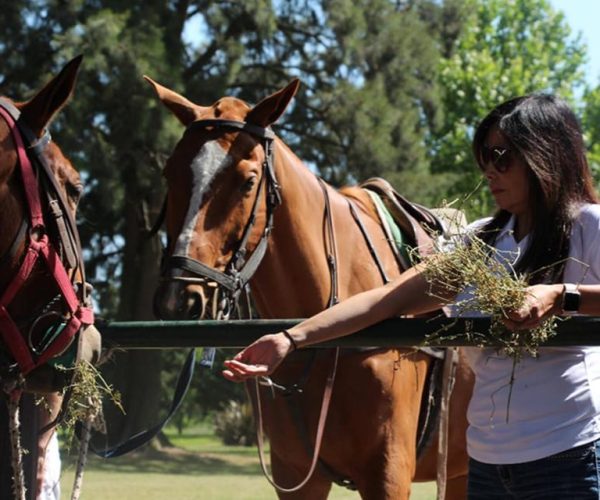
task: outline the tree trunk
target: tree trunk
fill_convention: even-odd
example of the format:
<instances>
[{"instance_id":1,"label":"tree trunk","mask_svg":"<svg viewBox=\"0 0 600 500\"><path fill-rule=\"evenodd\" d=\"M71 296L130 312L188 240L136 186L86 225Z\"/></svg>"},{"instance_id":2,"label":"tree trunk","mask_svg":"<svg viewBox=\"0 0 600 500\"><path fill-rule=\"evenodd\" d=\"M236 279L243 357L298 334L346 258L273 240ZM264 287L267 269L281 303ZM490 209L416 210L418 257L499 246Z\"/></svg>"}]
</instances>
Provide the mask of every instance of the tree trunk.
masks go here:
<instances>
[{"instance_id":1,"label":"tree trunk","mask_svg":"<svg viewBox=\"0 0 600 500\"><path fill-rule=\"evenodd\" d=\"M20 416L20 436L22 449L28 451L23 453L23 468L26 491L26 500L35 500L38 450L37 444L38 430L38 414L33 395L24 393L21 397L19 412ZM13 498L12 490L13 486L12 455L8 429L9 425L8 408L4 397L0 397L0 499L7 499Z\"/></svg>"},{"instance_id":2,"label":"tree trunk","mask_svg":"<svg viewBox=\"0 0 600 500\"><path fill-rule=\"evenodd\" d=\"M125 415L110 402L105 403L105 414L108 430L108 447L121 442L132 435L156 424L159 418L160 400L161 352L153 350L131 350L113 354L107 363L102 368L108 380L121 395ZM158 236L148 237L146 223L140 213L144 202L134 202L126 204L126 239L120 295L119 319L128 321L149 320L153 319L152 308L152 299L159 275L159 267L161 252L160 242ZM140 199L128 188L128 200ZM160 202L155 205L160 207Z\"/></svg>"}]
</instances>

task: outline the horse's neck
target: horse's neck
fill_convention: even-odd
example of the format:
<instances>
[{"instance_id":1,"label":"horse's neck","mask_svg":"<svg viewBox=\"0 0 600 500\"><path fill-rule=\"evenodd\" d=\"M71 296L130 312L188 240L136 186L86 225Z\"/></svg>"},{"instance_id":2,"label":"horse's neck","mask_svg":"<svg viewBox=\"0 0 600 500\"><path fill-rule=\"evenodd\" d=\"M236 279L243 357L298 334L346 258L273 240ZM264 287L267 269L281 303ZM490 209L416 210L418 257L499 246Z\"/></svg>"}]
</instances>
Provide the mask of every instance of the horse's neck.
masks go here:
<instances>
[{"instance_id":1,"label":"horse's neck","mask_svg":"<svg viewBox=\"0 0 600 500\"><path fill-rule=\"evenodd\" d=\"M0 261L3 261L3 256L8 252L12 245L15 237L20 227L23 216L20 207L20 201L16 195L12 192L10 183L0 183Z\"/></svg>"},{"instance_id":2,"label":"horse's neck","mask_svg":"<svg viewBox=\"0 0 600 500\"><path fill-rule=\"evenodd\" d=\"M23 215L21 211L21 204L25 202L22 196L19 192L18 179L15 179L15 168L17 164L17 156L16 151L10 147L5 148L0 148L0 259L10 247L14 238L20 226ZM12 144L12 139L6 124L0 119L0 143L5 144Z\"/></svg>"},{"instance_id":3,"label":"horse's neck","mask_svg":"<svg viewBox=\"0 0 600 500\"><path fill-rule=\"evenodd\" d=\"M253 295L261 317L289 317L296 318L311 315L326 307L330 299L332 276L327 259L329 254L335 254L339 273L342 266L347 276L354 260L369 258L356 247L356 241L362 242L358 229L349 217L348 202L344 197L332 188L327 189L335 234L335 252L331 241L326 240L327 228L324 219L325 195L318 179L283 143L277 141L275 150L276 172L282 191L282 204L275 209L274 227L269 240L269 249L252 282ZM352 293L347 283L341 283L339 291L341 298Z\"/></svg>"}]
</instances>

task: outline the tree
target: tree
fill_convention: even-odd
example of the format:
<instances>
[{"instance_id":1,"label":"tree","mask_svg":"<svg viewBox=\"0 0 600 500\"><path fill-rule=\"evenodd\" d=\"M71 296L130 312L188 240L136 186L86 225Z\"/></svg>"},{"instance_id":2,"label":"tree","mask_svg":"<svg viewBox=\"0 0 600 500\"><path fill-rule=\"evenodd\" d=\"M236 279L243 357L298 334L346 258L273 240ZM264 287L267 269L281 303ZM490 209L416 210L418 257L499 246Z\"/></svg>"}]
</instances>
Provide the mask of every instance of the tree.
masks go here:
<instances>
[{"instance_id":1,"label":"tree","mask_svg":"<svg viewBox=\"0 0 600 500\"><path fill-rule=\"evenodd\" d=\"M511 97L532 92L553 92L572 102L576 90L583 87L583 66L586 50L579 37L571 39L571 31L562 14L554 10L546 0L467 0L470 14L460 35L446 58L441 60L440 83L445 92L444 100L445 118L443 127L430 138L432 172L454 172L455 180L448 190L449 194L462 197L476 186L479 175L470 152L470 144L474 127L494 106ZM478 191L467 206L472 215L488 215L493 206L488 195Z\"/></svg>"},{"instance_id":2,"label":"tree","mask_svg":"<svg viewBox=\"0 0 600 500\"><path fill-rule=\"evenodd\" d=\"M595 87L586 89L583 98L584 107L583 111L582 124L584 134L588 147L588 158L592 172L597 184L600 183L600 84Z\"/></svg>"}]
</instances>

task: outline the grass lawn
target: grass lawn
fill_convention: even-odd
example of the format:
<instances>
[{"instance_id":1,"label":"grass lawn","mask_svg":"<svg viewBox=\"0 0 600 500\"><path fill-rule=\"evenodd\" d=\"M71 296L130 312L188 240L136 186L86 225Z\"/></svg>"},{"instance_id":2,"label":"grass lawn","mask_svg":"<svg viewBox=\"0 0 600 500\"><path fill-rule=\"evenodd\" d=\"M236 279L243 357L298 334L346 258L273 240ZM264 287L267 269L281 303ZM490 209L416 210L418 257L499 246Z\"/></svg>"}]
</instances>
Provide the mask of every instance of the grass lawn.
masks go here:
<instances>
[{"instance_id":1,"label":"grass lawn","mask_svg":"<svg viewBox=\"0 0 600 500\"><path fill-rule=\"evenodd\" d=\"M181 437L171 430L166 433L177 448L164 452L136 453L113 459L100 459L94 456L89 459L84 475L82 499L89 500L195 500L263 500L277 499L274 490L263 476L255 448L222 445L217 437L213 437L210 425L201 425L185 431ZM73 459L63 453L63 470L61 485L63 498L69 498L74 478L75 470ZM433 500L435 496L435 485L431 483L414 485L411 500ZM356 500L360 498L357 493L335 486L328 499L335 500Z\"/></svg>"}]
</instances>

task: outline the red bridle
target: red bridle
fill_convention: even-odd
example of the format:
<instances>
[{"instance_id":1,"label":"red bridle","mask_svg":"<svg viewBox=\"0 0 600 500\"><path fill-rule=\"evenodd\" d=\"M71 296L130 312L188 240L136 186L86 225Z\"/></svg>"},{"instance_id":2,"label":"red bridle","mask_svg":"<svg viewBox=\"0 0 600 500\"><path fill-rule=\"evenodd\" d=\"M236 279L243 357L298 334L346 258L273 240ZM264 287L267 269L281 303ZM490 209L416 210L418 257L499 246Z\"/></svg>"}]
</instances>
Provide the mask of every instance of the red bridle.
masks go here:
<instances>
[{"instance_id":1,"label":"red bridle","mask_svg":"<svg viewBox=\"0 0 600 500\"><path fill-rule=\"evenodd\" d=\"M16 147L23 185L27 201L29 222L29 240L24 256L17 273L4 291L0 291L0 336L17 364L22 375L26 375L34 369L44 364L67 349L76 334L83 325L90 325L94 323L93 309L79 299L72 282L58 253L49 239L43 215L38 183L20 131L14 117L0 104L0 114L8 125ZM23 335L7 309L15 297L29 278L38 259L43 259L51 276L58 288L67 309L68 317L65 327L41 353L33 353L28 346Z\"/></svg>"}]
</instances>

